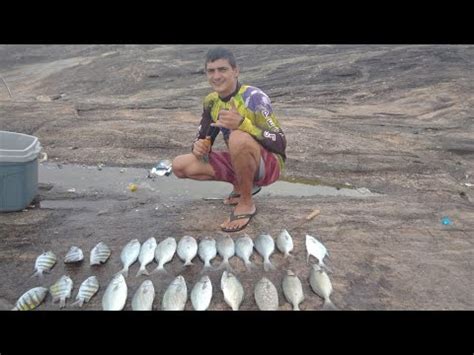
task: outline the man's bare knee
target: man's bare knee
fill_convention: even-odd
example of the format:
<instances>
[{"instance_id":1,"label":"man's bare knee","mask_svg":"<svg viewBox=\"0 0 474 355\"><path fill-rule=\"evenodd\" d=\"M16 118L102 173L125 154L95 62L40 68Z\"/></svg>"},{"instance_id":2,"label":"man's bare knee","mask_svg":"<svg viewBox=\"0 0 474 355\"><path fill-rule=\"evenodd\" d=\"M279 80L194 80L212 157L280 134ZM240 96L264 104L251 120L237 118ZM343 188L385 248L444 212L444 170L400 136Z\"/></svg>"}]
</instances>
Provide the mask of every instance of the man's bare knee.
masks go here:
<instances>
[{"instance_id":1,"label":"man's bare knee","mask_svg":"<svg viewBox=\"0 0 474 355\"><path fill-rule=\"evenodd\" d=\"M186 155L182 155L175 157L175 158L172 162L172 167L174 175L179 178L185 178L187 177L186 173L187 159Z\"/></svg>"}]
</instances>

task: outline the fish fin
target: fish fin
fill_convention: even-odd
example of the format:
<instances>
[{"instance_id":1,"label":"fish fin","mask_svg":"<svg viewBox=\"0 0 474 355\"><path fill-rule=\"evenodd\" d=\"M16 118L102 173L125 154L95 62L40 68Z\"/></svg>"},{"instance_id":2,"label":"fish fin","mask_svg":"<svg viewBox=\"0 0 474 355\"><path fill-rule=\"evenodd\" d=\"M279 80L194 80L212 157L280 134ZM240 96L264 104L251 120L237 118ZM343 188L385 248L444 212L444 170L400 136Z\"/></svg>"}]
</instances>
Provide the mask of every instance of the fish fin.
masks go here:
<instances>
[{"instance_id":1,"label":"fish fin","mask_svg":"<svg viewBox=\"0 0 474 355\"><path fill-rule=\"evenodd\" d=\"M60 298L60 302L59 307L60 309L65 307L66 301L66 299L64 298Z\"/></svg>"},{"instance_id":2,"label":"fish fin","mask_svg":"<svg viewBox=\"0 0 474 355\"><path fill-rule=\"evenodd\" d=\"M209 263L208 265L204 265L200 273L201 274L202 274L208 271L213 271L214 269Z\"/></svg>"},{"instance_id":3,"label":"fish fin","mask_svg":"<svg viewBox=\"0 0 474 355\"><path fill-rule=\"evenodd\" d=\"M296 305L293 305L293 311L300 311L300 309L298 304L294 304Z\"/></svg>"},{"instance_id":4,"label":"fish fin","mask_svg":"<svg viewBox=\"0 0 474 355\"><path fill-rule=\"evenodd\" d=\"M124 268L117 272L115 275L116 276L120 274L121 274L126 278L128 275L128 268L125 268L124 266Z\"/></svg>"},{"instance_id":5,"label":"fish fin","mask_svg":"<svg viewBox=\"0 0 474 355\"><path fill-rule=\"evenodd\" d=\"M311 254L307 253L307 264L309 264L310 255Z\"/></svg>"},{"instance_id":6,"label":"fish fin","mask_svg":"<svg viewBox=\"0 0 474 355\"><path fill-rule=\"evenodd\" d=\"M189 266L194 265L194 262L193 264L191 260L190 260L186 262L185 261L184 266Z\"/></svg>"},{"instance_id":7,"label":"fish fin","mask_svg":"<svg viewBox=\"0 0 474 355\"><path fill-rule=\"evenodd\" d=\"M323 306L323 310L338 310L338 309L332 302L329 298L325 300Z\"/></svg>"}]
</instances>

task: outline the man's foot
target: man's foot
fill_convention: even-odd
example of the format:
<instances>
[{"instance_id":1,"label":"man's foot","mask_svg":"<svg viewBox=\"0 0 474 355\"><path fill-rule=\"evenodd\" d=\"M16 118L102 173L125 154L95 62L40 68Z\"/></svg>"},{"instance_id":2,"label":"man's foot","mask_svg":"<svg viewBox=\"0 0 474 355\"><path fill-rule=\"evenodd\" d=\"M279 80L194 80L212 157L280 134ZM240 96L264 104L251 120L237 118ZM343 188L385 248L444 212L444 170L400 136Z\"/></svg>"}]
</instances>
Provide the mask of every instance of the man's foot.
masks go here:
<instances>
[{"instance_id":1,"label":"man's foot","mask_svg":"<svg viewBox=\"0 0 474 355\"><path fill-rule=\"evenodd\" d=\"M255 205L250 207L237 205L235 209L232 212L229 218L221 226L222 231L227 232L236 232L241 230L245 228L248 224L253 216L257 213Z\"/></svg>"},{"instance_id":2,"label":"man's foot","mask_svg":"<svg viewBox=\"0 0 474 355\"><path fill-rule=\"evenodd\" d=\"M240 194L234 187L234 191L231 192L228 197L224 199L224 204L227 205L237 205L239 202L240 198ZM261 186L254 185L252 189L252 195L254 195L261 191Z\"/></svg>"}]
</instances>

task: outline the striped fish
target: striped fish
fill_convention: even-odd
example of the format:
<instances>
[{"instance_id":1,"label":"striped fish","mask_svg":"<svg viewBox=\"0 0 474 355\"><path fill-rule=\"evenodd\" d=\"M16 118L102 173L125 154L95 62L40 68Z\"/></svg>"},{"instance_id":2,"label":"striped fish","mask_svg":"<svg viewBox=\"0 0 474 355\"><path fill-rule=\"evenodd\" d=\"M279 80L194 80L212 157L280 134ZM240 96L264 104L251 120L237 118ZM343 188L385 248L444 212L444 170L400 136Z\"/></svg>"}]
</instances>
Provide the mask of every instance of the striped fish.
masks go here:
<instances>
[{"instance_id":1,"label":"striped fish","mask_svg":"<svg viewBox=\"0 0 474 355\"><path fill-rule=\"evenodd\" d=\"M91 251L90 256L90 265L100 265L101 263L105 263L110 256L111 255L111 251L109 247L104 243L103 242L99 242Z\"/></svg>"},{"instance_id":2,"label":"striped fish","mask_svg":"<svg viewBox=\"0 0 474 355\"><path fill-rule=\"evenodd\" d=\"M96 277L97 276L91 276L84 281L83 281L81 285L77 295L76 298L77 301L71 304L71 306L78 305L81 307L83 306L84 302L88 303L90 299L96 294L99 289L99 283Z\"/></svg>"},{"instance_id":3,"label":"striped fish","mask_svg":"<svg viewBox=\"0 0 474 355\"><path fill-rule=\"evenodd\" d=\"M35 268L36 272L31 276L33 277L37 275L41 278L43 278L43 272L49 272L51 269L55 264L57 260L56 255L51 251L47 251L38 256L35 263Z\"/></svg>"},{"instance_id":4,"label":"striped fish","mask_svg":"<svg viewBox=\"0 0 474 355\"><path fill-rule=\"evenodd\" d=\"M81 261L85 258L84 257L82 250L80 248L72 245L65 257L64 262L65 263L72 263Z\"/></svg>"},{"instance_id":5,"label":"striped fish","mask_svg":"<svg viewBox=\"0 0 474 355\"><path fill-rule=\"evenodd\" d=\"M73 282L69 276L64 275L54 284L49 289L51 294L53 298L53 303L60 301L60 308L64 307L66 303L66 299L71 297L71 293L73 286Z\"/></svg>"},{"instance_id":6,"label":"striped fish","mask_svg":"<svg viewBox=\"0 0 474 355\"><path fill-rule=\"evenodd\" d=\"M48 292L48 289L43 287L35 287L24 293L17 301L15 307L11 310L31 310L35 308L41 304L45 298Z\"/></svg>"}]
</instances>

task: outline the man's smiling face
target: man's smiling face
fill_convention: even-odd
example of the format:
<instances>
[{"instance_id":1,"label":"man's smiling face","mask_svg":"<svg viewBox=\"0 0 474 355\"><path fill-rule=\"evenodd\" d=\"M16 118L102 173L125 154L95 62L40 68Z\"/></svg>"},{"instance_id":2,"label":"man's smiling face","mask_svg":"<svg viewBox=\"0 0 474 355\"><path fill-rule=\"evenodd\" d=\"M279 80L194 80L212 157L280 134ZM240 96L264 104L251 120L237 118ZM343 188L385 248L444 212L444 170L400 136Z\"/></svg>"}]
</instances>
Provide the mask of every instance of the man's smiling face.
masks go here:
<instances>
[{"instance_id":1,"label":"man's smiling face","mask_svg":"<svg viewBox=\"0 0 474 355\"><path fill-rule=\"evenodd\" d=\"M206 65L206 72L208 80L213 89L218 93L221 98L225 97L233 93L234 90L236 89L239 71L238 67L234 68L233 69L228 60L224 59L219 59L212 62L208 62Z\"/></svg>"}]
</instances>

